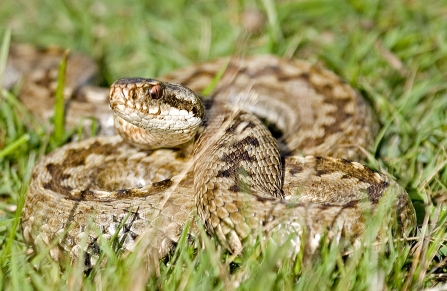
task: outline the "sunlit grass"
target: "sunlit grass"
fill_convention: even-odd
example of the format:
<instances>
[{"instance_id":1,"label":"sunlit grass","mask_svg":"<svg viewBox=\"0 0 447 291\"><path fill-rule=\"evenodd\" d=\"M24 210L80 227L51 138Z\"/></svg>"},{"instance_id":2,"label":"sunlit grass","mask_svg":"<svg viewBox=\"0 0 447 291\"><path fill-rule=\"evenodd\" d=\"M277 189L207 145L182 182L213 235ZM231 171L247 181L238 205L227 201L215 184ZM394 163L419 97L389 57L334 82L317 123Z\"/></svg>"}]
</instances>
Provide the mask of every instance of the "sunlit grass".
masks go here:
<instances>
[{"instance_id":1,"label":"sunlit grass","mask_svg":"<svg viewBox=\"0 0 447 291\"><path fill-rule=\"evenodd\" d=\"M49 125L37 123L16 97L17 89L10 93L2 89L0 97L0 288L8 290L98 289L129 290L145 286L149 289L203 290L218 289L266 290L270 289L323 290L418 290L431 287L438 288L447 280L445 239L447 178L446 164L447 128L447 58L447 22L445 18L447 6L443 1L324 1L320 0L272 2L268 0L256 2L222 1L88 1L65 1L24 0L3 2L0 6L0 35L3 41L0 56L0 71L3 71L5 52L9 46L8 27L13 41L28 42L42 46L55 45L92 56L100 63L103 85L108 85L120 77L137 76L154 77L183 66L235 53L250 54L271 53L287 57L303 58L324 65L337 73L361 92L372 106L382 127L376 140L370 166L393 176L410 194L418 213L419 233L408 242L393 240L379 248L370 244L354 250L346 257L335 243L323 246L319 256L308 264L284 260L279 265L277 258L284 257L287 248L270 243L261 251L255 247L246 251L235 263L227 263L228 255L206 235L195 244L206 247L195 250L183 239L171 260L160 263L160 277L146 278L137 252L121 257L115 254L110 243L102 242L106 264L95 268L88 274L76 266L55 264L46 251L32 257L20 231L19 220L31 169L37 158L54 146L48 133ZM247 7L260 9L266 17L265 25L255 34L244 36L241 24L241 14ZM60 131L58 140L65 140Z\"/></svg>"}]
</instances>

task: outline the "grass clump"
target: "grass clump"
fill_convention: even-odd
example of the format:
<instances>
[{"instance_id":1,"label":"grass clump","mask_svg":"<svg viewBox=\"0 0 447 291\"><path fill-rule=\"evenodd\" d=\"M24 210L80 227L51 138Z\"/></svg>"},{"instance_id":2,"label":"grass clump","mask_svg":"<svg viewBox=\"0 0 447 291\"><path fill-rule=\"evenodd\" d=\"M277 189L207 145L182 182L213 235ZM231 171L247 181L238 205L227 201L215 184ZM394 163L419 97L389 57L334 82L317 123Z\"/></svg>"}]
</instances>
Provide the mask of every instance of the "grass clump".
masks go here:
<instances>
[{"instance_id":1,"label":"grass clump","mask_svg":"<svg viewBox=\"0 0 447 291\"><path fill-rule=\"evenodd\" d=\"M0 59L0 77L5 66L5 56L10 40L31 43L42 46L54 45L85 53L95 58L100 65L104 85L110 84L119 77L132 76L154 77L190 64L236 53L249 54L270 53L286 57L303 58L330 68L359 90L375 110L381 129L374 145L376 160L370 161L369 166L391 175L409 192L417 211L420 230L408 243L393 239L379 250L370 244L357 249L346 258L336 245L323 246L320 257L306 266L287 261L278 264L277 258L283 256L284 248L269 243L260 253L248 251L237 263L228 263L225 256L214 242L204 237L202 242L206 247L195 251L185 242L181 243L172 260L160 265L160 276L148 278L139 270L138 253L124 258L117 257L112 251L106 251L107 263L86 275L78 267L67 264L61 268L44 252L32 260L19 228L20 215L32 168L36 160L53 147L46 125L38 124L16 97L17 90L9 91L2 89L0 97L0 288L5 290L92 289L179 289L257 289L306 290L312 289L333 290L443 290L447 277L445 236L447 173L446 168L447 122L446 65L447 41L446 3L434 0L362 1L311 0L274 2L270 1L150 1L87 0L75 1L18 0L4 2L0 7L0 33L3 37ZM255 33L243 37L243 11L255 8L263 13L266 21ZM109 244L103 243L104 250L111 250Z\"/></svg>"}]
</instances>

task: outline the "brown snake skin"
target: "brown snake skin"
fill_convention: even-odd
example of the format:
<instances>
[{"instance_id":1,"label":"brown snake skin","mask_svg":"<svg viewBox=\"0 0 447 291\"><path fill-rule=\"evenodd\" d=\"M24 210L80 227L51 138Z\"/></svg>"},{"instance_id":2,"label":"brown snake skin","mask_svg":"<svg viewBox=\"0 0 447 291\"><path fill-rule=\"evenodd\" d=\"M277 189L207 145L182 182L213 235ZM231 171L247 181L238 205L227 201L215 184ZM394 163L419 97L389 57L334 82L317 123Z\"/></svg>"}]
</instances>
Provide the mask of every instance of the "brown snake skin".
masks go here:
<instances>
[{"instance_id":1,"label":"brown snake skin","mask_svg":"<svg viewBox=\"0 0 447 291\"><path fill-rule=\"evenodd\" d=\"M206 87L218 71L228 63L224 76L212 93L212 101L205 101L205 120L197 141L182 149L166 149L148 150L131 146L119 136L99 136L68 144L40 159L35 167L22 215L22 227L26 241L38 247L50 245L56 238L60 241L49 251L55 260L70 259L75 260L86 250L85 267L95 264L99 254L98 235L110 239L117 231L124 250L133 250L138 240L148 248L147 255L157 259L165 255L173 243L177 241L187 220L192 222L196 212L210 234L214 234L222 245L235 255L261 231L268 237L272 233L297 233L298 238L305 232L306 249L313 254L321 237L327 232L329 238L343 239L350 244L359 239L366 228L366 217L375 211L382 197L395 197L392 213L398 224L390 226L396 236L406 236L415 229L415 212L407 193L393 180L351 160L362 160L361 149L371 146L376 129L368 107L358 93L334 74L320 67L298 60L286 60L273 56L259 56L229 61L224 59L179 70L159 79L179 83L199 92ZM59 52L37 51L30 48L12 47L9 61L9 83L14 83L14 74L23 77L21 100L31 109L41 108L36 115L44 119L51 115L51 81L60 56ZM72 98L67 105L68 126L86 114L99 118L102 134L111 133L112 114L101 97L98 102L86 102L90 90L97 90L104 97L103 90L84 86L97 69L85 57L72 53L68 63L67 96ZM280 135L276 141L263 122ZM196 225L192 223L190 234L196 234Z\"/></svg>"}]
</instances>

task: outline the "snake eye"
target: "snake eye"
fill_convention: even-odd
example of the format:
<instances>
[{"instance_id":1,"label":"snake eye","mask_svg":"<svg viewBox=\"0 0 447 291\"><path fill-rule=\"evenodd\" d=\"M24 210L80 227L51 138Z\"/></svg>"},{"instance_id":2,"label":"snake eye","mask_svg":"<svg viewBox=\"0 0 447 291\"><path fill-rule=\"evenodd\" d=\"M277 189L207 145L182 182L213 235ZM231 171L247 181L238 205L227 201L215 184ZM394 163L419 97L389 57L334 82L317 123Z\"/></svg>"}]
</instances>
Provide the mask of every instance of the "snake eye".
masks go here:
<instances>
[{"instance_id":1,"label":"snake eye","mask_svg":"<svg viewBox=\"0 0 447 291\"><path fill-rule=\"evenodd\" d=\"M149 93L152 99L158 99L162 97L162 87L159 85L154 85L149 89Z\"/></svg>"}]
</instances>

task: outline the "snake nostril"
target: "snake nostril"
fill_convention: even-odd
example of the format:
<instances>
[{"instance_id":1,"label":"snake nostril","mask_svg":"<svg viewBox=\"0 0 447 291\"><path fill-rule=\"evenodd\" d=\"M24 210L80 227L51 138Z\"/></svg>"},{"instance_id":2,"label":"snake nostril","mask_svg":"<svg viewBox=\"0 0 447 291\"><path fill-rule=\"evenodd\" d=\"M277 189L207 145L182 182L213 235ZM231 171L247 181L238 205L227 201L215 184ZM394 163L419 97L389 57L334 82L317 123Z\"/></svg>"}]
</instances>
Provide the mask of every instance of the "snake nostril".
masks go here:
<instances>
[{"instance_id":1,"label":"snake nostril","mask_svg":"<svg viewBox=\"0 0 447 291\"><path fill-rule=\"evenodd\" d=\"M153 86L149 89L149 93L152 99L157 99L161 98L162 94L162 88L159 84Z\"/></svg>"}]
</instances>

